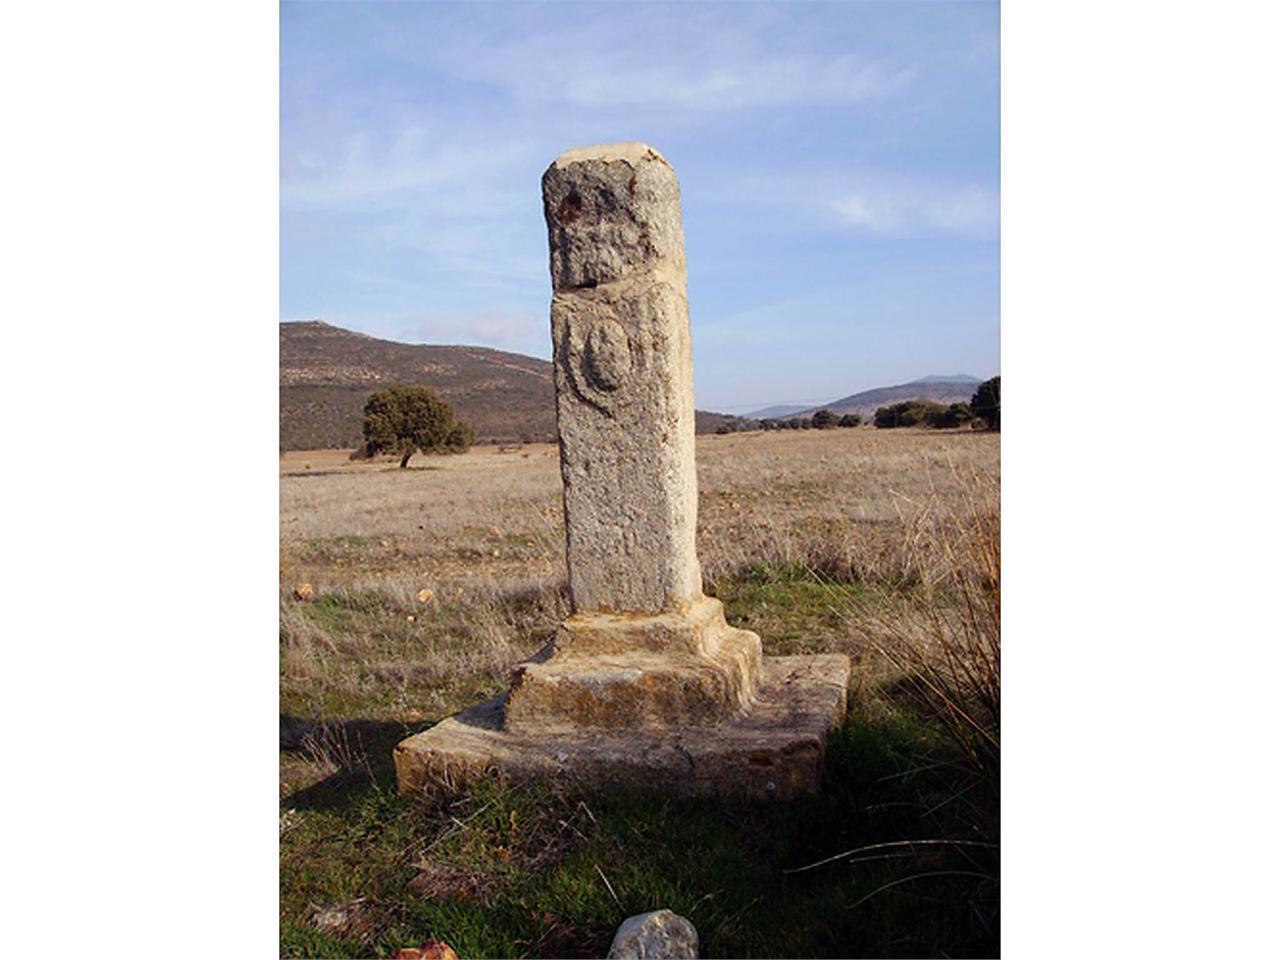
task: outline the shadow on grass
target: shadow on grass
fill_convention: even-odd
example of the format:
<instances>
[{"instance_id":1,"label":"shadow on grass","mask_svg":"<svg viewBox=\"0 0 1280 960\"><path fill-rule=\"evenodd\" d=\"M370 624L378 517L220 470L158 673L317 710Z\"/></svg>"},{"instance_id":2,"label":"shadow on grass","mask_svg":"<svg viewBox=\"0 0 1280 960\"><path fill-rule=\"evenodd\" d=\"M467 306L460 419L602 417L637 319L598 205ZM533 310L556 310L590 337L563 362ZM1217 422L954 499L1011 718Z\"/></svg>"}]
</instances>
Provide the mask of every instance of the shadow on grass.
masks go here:
<instances>
[{"instance_id":1,"label":"shadow on grass","mask_svg":"<svg viewBox=\"0 0 1280 960\"><path fill-rule=\"evenodd\" d=\"M302 471L295 471L285 472L281 474L282 477L295 478L322 477L349 474L350 470L304 470Z\"/></svg>"},{"instance_id":2,"label":"shadow on grass","mask_svg":"<svg viewBox=\"0 0 1280 960\"><path fill-rule=\"evenodd\" d=\"M361 719L315 722L283 714L280 718L282 755L293 754L331 772L316 782L290 793L279 801L282 807L297 810L332 810L345 808L355 794L371 787L383 790L395 790L393 750L397 742L431 725Z\"/></svg>"},{"instance_id":3,"label":"shadow on grass","mask_svg":"<svg viewBox=\"0 0 1280 960\"><path fill-rule=\"evenodd\" d=\"M500 780L480 781L458 797L427 804L394 793L390 748L413 727L351 720L370 756L365 780L317 784L286 799L301 821L281 842L282 955L290 956L386 955L431 935L448 941L461 956L603 956L618 923L628 915L666 907L691 919L700 933L703 957L802 956L818 957L999 956L998 785L973 780L939 735L905 707L893 707L874 716L853 715L830 740L822 794L786 804L575 790L560 784L511 785ZM348 939L321 937L310 920L312 905L360 898L377 907L377 928Z\"/></svg>"}]
</instances>

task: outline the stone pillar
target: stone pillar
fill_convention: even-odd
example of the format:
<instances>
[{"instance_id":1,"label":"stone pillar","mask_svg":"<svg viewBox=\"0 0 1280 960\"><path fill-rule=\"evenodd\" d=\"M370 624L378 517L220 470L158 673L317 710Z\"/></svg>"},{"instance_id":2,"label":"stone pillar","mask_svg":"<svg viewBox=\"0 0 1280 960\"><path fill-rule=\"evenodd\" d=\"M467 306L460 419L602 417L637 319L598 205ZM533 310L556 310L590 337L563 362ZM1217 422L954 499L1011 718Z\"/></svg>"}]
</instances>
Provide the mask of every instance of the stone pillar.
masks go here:
<instances>
[{"instance_id":1,"label":"stone pillar","mask_svg":"<svg viewBox=\"0 0 1280 960\"><path fill-rule=\"evenodd\" d=\"M548 230L553 291L551 318L570 587L575 611L651 613L688 609L701 594L701 575L695 551L697 497L691 345L678 184L673 169L657 151L640 143L573 149L558 157L542 178L544 211Z\"/></svg>"},{"instance_id":2,"label":"stone pillar","mask_svg":"<svg viewBox=\"0 0 1280 960\"><path fill-rule=\"evenodd\" d=\"M541 179L553 289L551 318L572 615L562 626L552 648L517 669L506 713L508 726L634 727L716 722L746 710L754 699L762 658L758 636L726 625L720 601L703 596L696 547L697 495L690 326L678 184L671 165L653 147L632 143L570 150L557 158Z\"/></svg>"},{"instance_id":3,"label":"stone pillar","mask_svg":"<svg viewBox=\"0 0 1280 960\"><path fill-rule=\"evenodd\" d=\"M843 655L763 658L758 635L727 625L720 601L703 595L695 547L697 498L689 314L678 184L670 164L652 147L633 143L569 150L554 161L542 180L553 290L551 319L572 612L549 645L514 669L508 694L464 711L398 744L394 759L402 792L453 788L496 767L516 777L576 777L589 785L608 780L643 789L790 797L819 788L827 734L844 714L850 663Z\"/></svg>"}]
</instances>

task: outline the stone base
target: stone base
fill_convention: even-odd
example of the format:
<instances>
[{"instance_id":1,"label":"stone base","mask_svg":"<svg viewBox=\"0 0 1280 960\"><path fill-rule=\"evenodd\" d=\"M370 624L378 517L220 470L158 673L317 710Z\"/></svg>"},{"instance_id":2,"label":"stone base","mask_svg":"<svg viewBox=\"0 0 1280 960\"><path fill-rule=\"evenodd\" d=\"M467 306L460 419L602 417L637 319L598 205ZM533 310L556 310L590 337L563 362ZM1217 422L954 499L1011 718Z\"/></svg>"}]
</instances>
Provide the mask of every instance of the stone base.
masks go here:
<instances>
[{"instance_id":1,"label":"stone base","mask_svg":"<svg viewBox=\"0 0 1280 960\"><path fill-rule=\"evenodd\" d=\"M562 624L554 641L532 659L516 667L505 706L504 729L542 734L557 730L669 728L677 717L681 726L720 724L750 709L760 680L762 642L754 633L727 625L720 600L700 595L686 610L654 614L618 614L595 612L574 615Z\"/></svg>"},{"instance_id":2,"label":"stone base","mask_svg":"<svg viewBox=\"0 0 1280 960\"><path fill-rule=\"evenodd\" d=\"M746 711L719 724L657 728L567 731L557 726L542 732L528 724L517 731L503 728L506 695L470 708L397 745L394 758L400 792L410 794L454 789L495 769L515 778L575 779L585 786L609 784L630 788L687 794L714 794L784 799L817 791L821 786L827 735L845 716L850 663L844 655L765 657L754 702Z\"/></svg>"}]
</instances>

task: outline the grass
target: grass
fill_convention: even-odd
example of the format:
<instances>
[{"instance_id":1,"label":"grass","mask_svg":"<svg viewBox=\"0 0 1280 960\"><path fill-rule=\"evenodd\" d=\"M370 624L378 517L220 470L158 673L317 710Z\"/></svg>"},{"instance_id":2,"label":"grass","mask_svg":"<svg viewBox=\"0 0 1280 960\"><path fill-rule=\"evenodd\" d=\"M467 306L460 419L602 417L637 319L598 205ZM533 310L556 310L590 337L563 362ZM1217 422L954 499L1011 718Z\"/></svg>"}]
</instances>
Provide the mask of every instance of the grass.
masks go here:
<instances>
[{"instance_id":1,"label":"grass","mask_svg":"<svg viewBox=\"0 0 1280 960\"><path fill-rule=\"evenodd\" d=\"M389 754L397 740L506 687L510 666L542 646L567 612L558 470L552 447L527 447L528 458L479 450L411 475L312 451L302 456L314 469L302 480L289 454L282 458L281 631L281 723L307 732L281 753L281 951L287 956L384 956L433 936L447 941L463 956L602 956L624 916L665 906L689 917L699 929L704 956L990 956L998 954L999 754L981 746L998 735L998 438L990 435L848 430L699 438L700 552L707 591L723 599L729 621L760 633L768 654L841 651L855 661L850 717L829 746L826 788L821 796L783 806L637 797L488 782L433 808L396 796ZM295 600L294 586L312 584L313 602Z\"/></svg>"},{"instance_id":2,"label":"grass","mask_svg":"<svg viewBox=\"0 0 1280 960\"><path fill-rule=\"evenodd\" d=\"M953 788L947 745L905 707L881 706L872 714L853 715L830 743L826 791L820 796L784 806L600 794L579 797L544 786L514 787L496 780L481 784L451 805L432 807L397 796L390 775L340 788L302 812L282 836L282 952L288 956L383 956L431 936L446 939L461 956L603 956L618 923L629 915L665 906L689 918L699 930L703 956L931 956L990 956L997 953L996 852L978 838L965 806L942 803ZM318 906L362 899L368 913L347 936L321 934L311 920ZM847 850L882 843L892 846L790 873ZM902 840L959 842L905 847Z\"/></svg>"}]
</instances>

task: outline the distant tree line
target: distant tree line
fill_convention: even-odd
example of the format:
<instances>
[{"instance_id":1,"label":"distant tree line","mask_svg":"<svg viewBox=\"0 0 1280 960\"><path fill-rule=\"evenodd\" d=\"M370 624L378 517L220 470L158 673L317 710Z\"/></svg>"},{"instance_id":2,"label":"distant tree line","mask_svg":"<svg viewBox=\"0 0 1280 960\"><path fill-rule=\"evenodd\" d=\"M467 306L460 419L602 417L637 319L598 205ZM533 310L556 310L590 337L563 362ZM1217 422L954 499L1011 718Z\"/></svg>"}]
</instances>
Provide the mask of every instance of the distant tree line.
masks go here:
<instances>
[{"instance_id":1,"label":"distant tree line","mask_svg":"<svg viewBox=\"0 0 1280 960\"><path fill-rule=\"evenodd\" d=\"M874 426L881 429L902 427L921 426L937 428L953 428L967 426L981 426L998 431L1000 427L1000 376L982 382L968 403L954 403L946 405L924 400L910 400L878 408L873 417Z\"/></svg>"},{"instance_id":2,"label":"distant tree line","mask_svg":"<svg viewBox=\"0 0 1280 960\"><path fill-rule=\"evenodd\" d=\"M872 418L873 425L880 429L921 426L931 428L975 428L1000 429L1000 377L996 376L980 384L970 401L945 404L919 399L905 401L878 408ZM810 416L756 419L736 417L719 425L714 432L722 435L742 431L848 428L860 426L864 419L856 413L841 413L828 409L820 409Z\"/></svg>"},{"instance_id":3,"label":"distant tree line","mask_svg":"<svg viewBox=\"0 0 1280 960\"><path fill-rule=\"evenodd\" d=\"M795 417L786 419L768 418L762 419L738 418L720 425L715 432L720 435L746 431L798 429L825 429L839 427L856 427L862 423L862 418L858 414L848 413L841 415L827 409L822 409L807 417Z\"/></svg>"}]
</instances>

